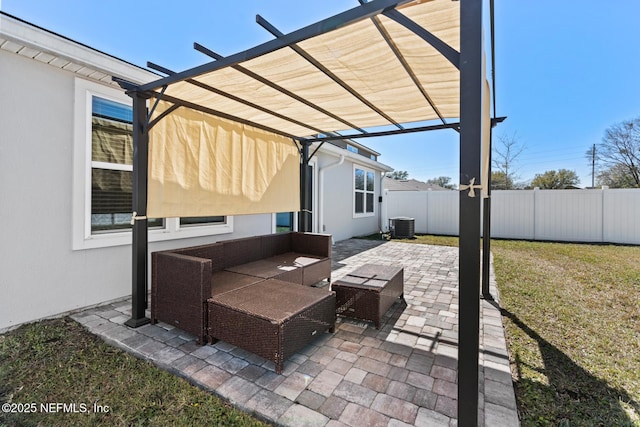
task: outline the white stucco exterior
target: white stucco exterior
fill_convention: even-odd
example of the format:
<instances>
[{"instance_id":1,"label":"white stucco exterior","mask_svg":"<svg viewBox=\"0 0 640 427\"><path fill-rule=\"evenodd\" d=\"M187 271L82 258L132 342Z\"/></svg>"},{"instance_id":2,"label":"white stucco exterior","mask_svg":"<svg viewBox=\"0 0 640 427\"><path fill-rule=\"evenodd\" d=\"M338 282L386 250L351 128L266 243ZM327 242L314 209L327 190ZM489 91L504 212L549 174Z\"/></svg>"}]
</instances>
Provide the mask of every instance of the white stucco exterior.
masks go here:
<instances>
[{"instance_id":1,"label":"white stucco exterior","mask_svg":"<svg viewBox=\"0 0 640 427\"><path fill-rule=\"evenodd\" d=\"M381 175L393 169L385 165L362 156L337 147L325 144L319 153L317 160L318 190L318 209L314 219L318 232L332 234L335 242L357 236L367 235L380 231L380 205L378 201L381 194ZM354 214L354 170L355 166L375 173L374 202L374 211L372 216L358 216ZM326 173L322 173L323 168L327 168ZM340 164L341 156L345 159Z\"/></svg>"},{"instance_id":2,"label":"white stucco exterior","mask_svg":"<svg viewBox=\"0 0 640 427\"><path fill-rule=\"evenodd\" d=\"M0 13L0 237L0 331L20 324L120 298L131 294L131 236L129 230L108 236L92 236L86 231L88 186L86 131L86 94L95 92L116 99L129 99L111 81L112 74L139 83L158 78L150 72ZM314 231L331 233L336 241L377 231L379 226L380 173L391 168L340 148L325 144L314 158ZM150 252L274 232L275 227L274 214L235 216L225 227L179 229L174 225L165 230L149 231ZM376 173L375 215L362 218L354 217L353 186L354 162ZM341 155L345 156L342 163L321 174L321 168L340 160ZM317 195L320 174L324 181L324 198ZM319 221L318 207L323 209L321 225Z\"/></svg>"}]
</instances>

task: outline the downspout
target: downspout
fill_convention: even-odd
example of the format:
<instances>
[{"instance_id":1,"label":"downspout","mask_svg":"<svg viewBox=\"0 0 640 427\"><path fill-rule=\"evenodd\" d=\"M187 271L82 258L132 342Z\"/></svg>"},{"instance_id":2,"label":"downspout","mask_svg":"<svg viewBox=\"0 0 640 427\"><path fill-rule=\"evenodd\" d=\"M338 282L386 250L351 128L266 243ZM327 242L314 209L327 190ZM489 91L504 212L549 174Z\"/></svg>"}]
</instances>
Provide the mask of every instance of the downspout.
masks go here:
<instances>
[{"instance_id":1,"label":"downspout","mask_svg":"<svg viewBox=\"0 0 640 427\"><path fill-rule=\"evenodd\" d=\"M382 221L383 219L382 210L384 193L383 182L387 172L382 172L381 174L380 181L379 190L380 188L379 205L379 231L381 235L384 233Z\"/></svg>"},{"instance_id":2,"label":"downspout","mask_svg":"<svg viewBox=\"0 0 640 427\"><path fill-rule=\"evenodd\" d=\"M330 169L334 168L343 164L345 159L345 155L341 155L339 160L324 167L318 170L318 191L319 195L318 202L319 206L318 211L318 232L321 233L325 232L324 227L324 172Z\"/></svg>"}]
</instances>

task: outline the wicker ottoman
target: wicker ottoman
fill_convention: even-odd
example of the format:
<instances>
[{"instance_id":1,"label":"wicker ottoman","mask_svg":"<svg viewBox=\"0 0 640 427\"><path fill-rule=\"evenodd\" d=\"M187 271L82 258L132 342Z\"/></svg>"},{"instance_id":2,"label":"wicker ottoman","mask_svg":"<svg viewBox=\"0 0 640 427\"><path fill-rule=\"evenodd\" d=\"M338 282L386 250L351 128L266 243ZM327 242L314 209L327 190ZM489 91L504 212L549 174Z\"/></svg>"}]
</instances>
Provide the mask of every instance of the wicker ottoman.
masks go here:
<instances>
[{"instance_id":1,"label":"wicker ottoman","mask_svg":"<svg viewBox=\"0 0 640 427\"><path fill-rule=\"evenodd\" d=\"M309 287L273 279L264 281L227 292L208 299L208 334L211 341L221 340L256 354L274 362L276 373L281 373L284 361L325 331L334 332L336 315L335 310L335 293L324 289Z\"/></svg>"},{"instance_id":2,"label":"wicker ottoman","mask_svg":"<svg viewBox=\"0 0 640 427\"><path fill-rule=\"evenodd\" d=\"M381 318L399 297L403 298L403 268L399 267L366 264L332 284L332 288L336 293L336 313L344 316L373 321L377 329L380 329Z\"/></svg>"}]
</instances>

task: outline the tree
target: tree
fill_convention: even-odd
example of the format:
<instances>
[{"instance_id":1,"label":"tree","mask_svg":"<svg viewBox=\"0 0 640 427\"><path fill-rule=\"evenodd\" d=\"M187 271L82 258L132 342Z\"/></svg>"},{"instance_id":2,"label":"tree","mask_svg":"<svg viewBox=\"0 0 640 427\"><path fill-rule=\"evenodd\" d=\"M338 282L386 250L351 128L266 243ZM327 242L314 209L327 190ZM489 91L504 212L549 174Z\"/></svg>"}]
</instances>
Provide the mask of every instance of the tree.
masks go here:
<instances>
[{"instance_id":1,"label":"tree","mask_svg":"<svg viewBox=\"0 0 640 427\"><path fill-rule=\"evenodd\" d=\"M408 179L408 172L406 171L394 171L390 173L386 176L392 179L399 180L404 180Z\"/></svg>"},{"instance_id":2,"label":"tree","mask_svg":"<svg viewBox=\"0 0 640 427\"><path fill-rule=\"evenodd\" d=\"M502 135L497 138L498 143L493 145L492 160L493 168L505 178L500 181L492 182L492 189L512 189L514 182L518 177L516 174L517 170L516 163L517 158L521 155L525 148L525 146L519 142L516 133L509 135ZM495 176L492 173L492 178Z\"/></svg>"},{"instance_id":3,"label":"tree","mask_svg":"<svg viewBox=\"0 0 640 427\"><path fill-rule=\"evenodd\" d=\"M599 172L597 176L597 184L600 186L607 186L611 188L633 188L637 187L632 175L628 173L628 169L622 165L615 165Z\"/></svg>"},{"instance_id":4,"label":"tree","mask_svg":"<svg viewBox=\"0 0 640 427\"><path fill-rule=\"evenodd\" d=\"M605 130L605 134L602 141L598 146L598 159L609 168L617 166L616 171L628 174L635 187L640 187L640 116L634 119L621 122L613 125Z\"/></svg>"},{"instance_id":5,"label":"tree","mask_svg":"<svg viewBox=\"0 0 640 427\"><path fill-rule=\"evenodd\" d=\"M564 169L560 169L557 171L553 170L547 171L542 174L536 174L531 183L531 187L538 187L542 189L564 189L579 184L579 179L575 171Z\"/></svg>"},{"instance_id":6,"label":"tree","mask_svg":"<svg viewBox=\"0 0 640 427\"><path fill-rule=\"evenodd\" d=\"M440 177L429 179L425 183L441 186L440 187L453 190L456 189L456 185L451 183L451 177L441 176Z\"/></svg>"},{"instance_id":7,"label":"tree","mask_svg":"<svg viewBox=\"0 0 640 427\"><path fill-rule=\"evenodd\" d=\"M491 174L491 185L492 189L509 189L514 188L513 180L509 179L504 172L494 171Z\"/></svg>"}]
</instances>

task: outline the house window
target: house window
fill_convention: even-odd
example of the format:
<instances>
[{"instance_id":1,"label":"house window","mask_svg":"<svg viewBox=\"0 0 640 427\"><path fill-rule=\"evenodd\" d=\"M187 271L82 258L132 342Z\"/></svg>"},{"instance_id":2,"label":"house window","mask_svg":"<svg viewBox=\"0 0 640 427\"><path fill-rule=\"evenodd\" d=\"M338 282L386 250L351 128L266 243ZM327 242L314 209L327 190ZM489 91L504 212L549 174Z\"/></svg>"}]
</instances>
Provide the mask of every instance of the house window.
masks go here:
<instances>
[{"instance_id":1,"label":"house window","mask_svg":"<svg viewBox=\"0 0 640 427\"><path fill-rule=\"evenodd\" d=\"M198 226L202 225L223 224L227 221L225 216L208 216L206 217L190 217L180 218L180 227Z\"/></svg>"},{"instance_id":2,"label":"house window","mask_svg":"<svg viewBox=\"0 0 640 427\"><path fill-rule=\"evenodd\" d=\"M275 232L277 233L293 231L294 229L294 212L282 212L275 214Z\"/></svg>"},{"instance_id":3,"label":"house window","mask_svg":"<svg viewBox=\"0 0 640 427\"><path fill-rule=\"evenodd\" d=\"M92 96L91 135L91 233L102 233L131 228L131 212L133 163L132 121L132 107L96 96ZM160 219L149 219L149 227L162 227L164 222Z\"/></svg>"},{"instance_id":4,"label":"house window","mask_svg":"<svg viewBox=\"0 0 640 427\"><path fill-rule=\"evenodd\" d=\"M75 110L73 202L73 249L77 250L131 244L131 233L133 161L132 114L131 99L121 91L78 78L75 82ZM213 217L149 219L149 242L223 234L233 232L233 217L213 216Z\"/></svg>"},{"instance_id":5,"label":"house window","mask_svg":"<svg viewBox=\"0 0 640 427\"><path fill-rule=\"evenodd\" d=\"M357 154L359 152L357 147L355 147L349 144L347 144L347 147L346 147L348 151L352 152Z\"/></svg>"},{"instance_id":6,"label":"house window","mask_svg":"<svg viewBox=\"0 0 640 427\"><path fill-rule=\"evenodd\" d=\"M375 176L375 172L356 166L354 168L354 216L370 216L374 215Z\"/></svg>"}]
</instances>

